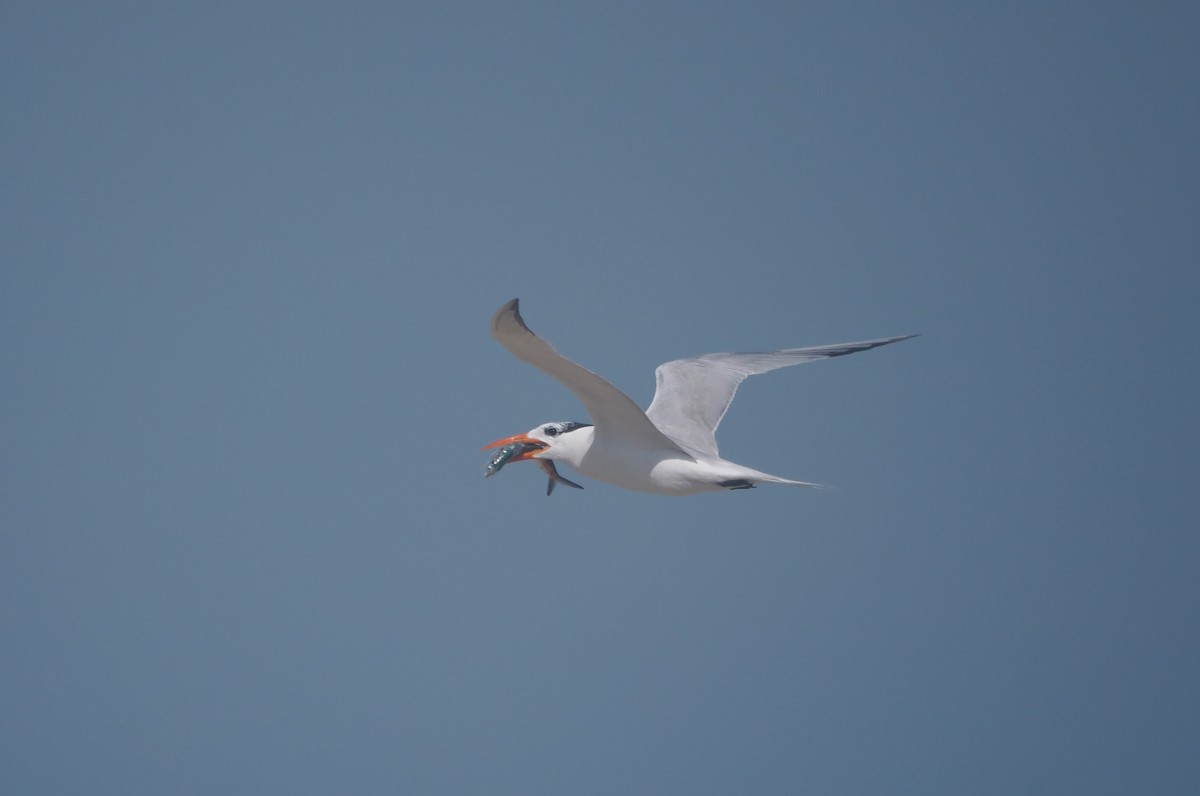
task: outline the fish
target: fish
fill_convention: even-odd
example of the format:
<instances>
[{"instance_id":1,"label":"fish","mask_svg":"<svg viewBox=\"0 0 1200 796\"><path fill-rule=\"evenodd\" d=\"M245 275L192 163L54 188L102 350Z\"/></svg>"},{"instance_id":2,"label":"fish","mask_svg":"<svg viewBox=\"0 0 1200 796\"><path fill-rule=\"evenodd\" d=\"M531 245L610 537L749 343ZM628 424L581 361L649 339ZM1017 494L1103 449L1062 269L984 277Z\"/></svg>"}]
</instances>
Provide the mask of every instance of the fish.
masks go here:
<instances>
[{"instance_id":1,"label":"fish","mask_svg":"<svg viewBox=\"0 0 1200 796\"><path fill-rule=\"evenodd\" d=\"M541 446L524 443L512 443L499 449L486 467L485 478L493 475L498 472L510 461L516 456L533 449L537 449ZM546 496L550 496L559 482L576 489L583 489L584 487L560 475L552 461L548 460L534 460L548 477Z\"/></svg>"},{"instance_id":2,"label":"fish","mask_svg":"<svg viewBox=\"0 0 1200 796\"><path fill-rule=\"evenodd\" d=\"M513 443L500 448L487 466L485 474L485 478L493 475L501 470L514 456L532 449L536 449L538 446L525 443Z\"/></svg>"},{"instance_id":3,"label":"fish","mask_svg":"<svg viewBox=\"0 0 1200 796\"><path fill-rule=\"evenodd\" d=\"M535 461L548 477L548 482L546 494L550 496L554 490L556 483L561 482L568 486L578 489L584 489L584 487L564 477L559 474L553 461L540 459Z\"/></svg>"}]
</instances>

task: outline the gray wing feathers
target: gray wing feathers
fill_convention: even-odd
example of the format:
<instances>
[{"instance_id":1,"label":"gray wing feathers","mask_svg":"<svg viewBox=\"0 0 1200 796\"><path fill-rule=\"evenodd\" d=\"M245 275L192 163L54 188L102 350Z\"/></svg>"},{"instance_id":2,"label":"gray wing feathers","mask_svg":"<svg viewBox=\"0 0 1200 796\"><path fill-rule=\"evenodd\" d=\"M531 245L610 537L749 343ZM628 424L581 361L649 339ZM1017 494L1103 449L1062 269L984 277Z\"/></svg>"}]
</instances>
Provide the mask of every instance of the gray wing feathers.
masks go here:
<instances>
[{"instance_id":1,"label":"gray wing feathers","mask_svg":"<svg viewBox=\"0 0 1200 796\"><path fill-rule=\"evenodd\" d=\"M660 430L695 456L718 457L715 431L733 399L739 385L746 377L781 368L858 352L907 339L913 335L860 342L783 350L772 352L729 353L708 354L697 358L676 360L662 364L656 369L656 394L646 414Z\"/></svg>"},{"instance_id":2,"label":"gray wing feathers","mask_svg":"<svg viewBox=\"0 0 1200 796\"><path fill-rule=\"evenodd\" d=\"M662 434L635 402L603 378L564 357L552 346L529 329L520 315L518 299L513 299L498 310L492 320L492 333L495 339L519 359L541 370L560 382L578 397L590 414L597 433L621 439L629 445L646 448L675 450L683 453L673 441Z\"/></svg>"}]
</instances>

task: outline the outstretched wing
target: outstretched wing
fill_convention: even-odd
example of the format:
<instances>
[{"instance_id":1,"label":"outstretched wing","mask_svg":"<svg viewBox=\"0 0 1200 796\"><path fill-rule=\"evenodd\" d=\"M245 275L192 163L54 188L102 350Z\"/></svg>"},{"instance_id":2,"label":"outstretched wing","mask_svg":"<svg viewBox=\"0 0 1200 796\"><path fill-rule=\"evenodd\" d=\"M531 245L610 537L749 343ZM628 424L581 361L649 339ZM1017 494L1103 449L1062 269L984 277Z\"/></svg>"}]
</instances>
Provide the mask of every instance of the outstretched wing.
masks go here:
<instances>
[{"instance_id":1,"label":"outstretched wing","mask_svg":"<svg viewBox=\"0 0 1200 796\"><path fill-rule=\"evenodd\" d=\"M535 334L526 326L519 312L519 299L513 299L498 310L492 319L492 333L495 339L519 359L538 368L563 384L581 400L593 420L596 434L620 440L623 445L645 449L672 450L686 455L684 451L657 428L635 402L603 378L564 357L546 341Z\"/></svg>"},{"instance_id":2,"label":"outstretched wing","mask_svg":"<svg viewBox=\"0 0 1200 796\"><path fill-rule=\"evenodd\" d=\"M646 414L655 426L694 456L718 457L715 431L733 399L739 385L746 377L793 365L855 353L911 338L916 335L909 335L854 343L782 350L773 352L709 354L694 358L670 361L659 366L656 371L656 394Z\"/></svg>"}]
</instances>

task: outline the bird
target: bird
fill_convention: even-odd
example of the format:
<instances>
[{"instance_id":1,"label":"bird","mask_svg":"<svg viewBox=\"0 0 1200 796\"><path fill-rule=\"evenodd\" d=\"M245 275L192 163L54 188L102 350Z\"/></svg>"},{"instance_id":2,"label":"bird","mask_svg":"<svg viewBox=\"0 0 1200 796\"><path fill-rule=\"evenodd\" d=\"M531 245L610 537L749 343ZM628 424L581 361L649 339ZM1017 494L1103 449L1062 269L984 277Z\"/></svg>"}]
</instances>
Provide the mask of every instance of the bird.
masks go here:
<instances>
[{"instance_id":1,"label":"bird","mask_svg":"<svg viewBox=\"0 0 1200 796\"><path fill-rule=\"evenodd\" d=\"M860 352L916 337L909 335L841 344L748 353L716 353L665 362L656 368L656 394L645 412L624 393L597 374L569 360L527 326L521 314L519 299L513 298L496 311L490 324L493 337L518 359L537 368L563 384L584 404L592 422L552 421L490 443L483 450L518 443L523 445L511 461L535 460L551 478L551 489L557 474L553 462L567 464L586 477L630 490L661 495L684 496L714 491L751 489L762 483L821 489L820 484L783 478L725 460L719 455L715 432L744 378L784 367Z\"/></svg>"}]
</instances>

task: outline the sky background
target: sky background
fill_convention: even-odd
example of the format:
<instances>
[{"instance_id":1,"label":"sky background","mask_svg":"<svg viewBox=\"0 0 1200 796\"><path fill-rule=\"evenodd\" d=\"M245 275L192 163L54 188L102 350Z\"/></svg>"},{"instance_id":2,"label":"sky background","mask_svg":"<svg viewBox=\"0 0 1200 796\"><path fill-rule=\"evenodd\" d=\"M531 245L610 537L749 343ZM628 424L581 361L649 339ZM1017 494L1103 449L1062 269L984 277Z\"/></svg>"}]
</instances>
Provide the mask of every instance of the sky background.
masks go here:
<instances>
[{"instance_id":1,"label":"sky background","mask_svg":"<svg viewBox=\"0 0 1200 796\"><path fill-rule=\"evenodd\" d=\"M0 794L548 794L1183 793L1200 779L1200 515L1196 507L1200 426L1200 116L1196 5L1182 2L231 3L6 2L0 15ZM699 353L803 346L913 333L920 338L873 352L759 376L745 383L718 435L725 457L771 473L836 486L824 493L778 488L670 499L593 483L546 497L538 469L514 464L485 482L483 444L549 420L588 420L574 396L490 339L490 313L516 295L531 328L647 405L657 363Z\"/></svg>"}]
</instances>

